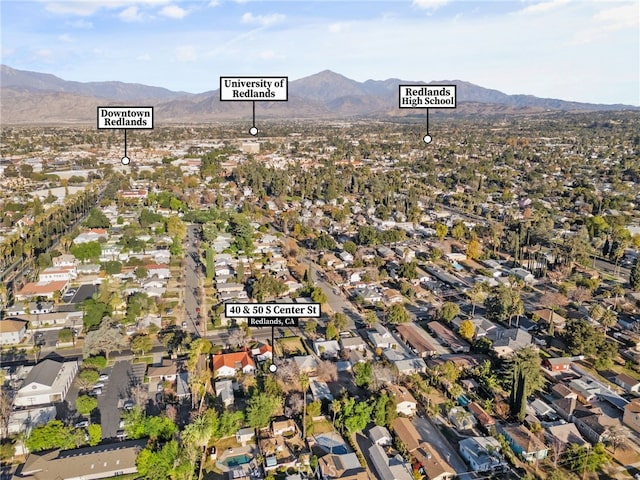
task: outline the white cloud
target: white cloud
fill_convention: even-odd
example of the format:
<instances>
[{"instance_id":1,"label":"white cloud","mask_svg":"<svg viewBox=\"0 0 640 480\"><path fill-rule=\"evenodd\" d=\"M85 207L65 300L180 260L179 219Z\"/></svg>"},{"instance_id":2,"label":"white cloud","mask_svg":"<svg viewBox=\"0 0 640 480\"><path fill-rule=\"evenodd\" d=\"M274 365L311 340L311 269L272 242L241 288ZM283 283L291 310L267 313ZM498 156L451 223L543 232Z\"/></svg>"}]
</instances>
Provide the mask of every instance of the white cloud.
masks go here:
<instances>
[{"instance_id":1,"label":"white cloud","mask_svg":"<svg viewBox=\"0 0 640 480\"><path fill-rule=\"evenodd\" d=\"M604 9L594 14L590 20L590 24L586 27L576 31L569 43L571 46L602 42L604 38L615 32L626 30L633 30L637 31L640 25L640 10L637 4L632 3Z\"/></svg>"},{"instance_id":2,"label":"white cloud","mask_svg":"<svg viewBox=\"0 0 640 480\"><path fill-rule=\"evenodd\" d=\"M349 29L349 25L348 23L340 22L335 22L337 23L330 24L328 28L329 32L334 33L339 33L344 32Z\"/></svg>"},{"instance_id":3,"label":"white cloud","mask_svg":"<svg viewBox=\"0 0 640 480\"><path fill-rule=\"evenodd\" d=\"M88 30L93 28L94 26L92 22L82 19L78 19L78 20L67 22L67 26L68 25L75 28L80 29Z\"/></svg>"},{"instance_id":4,"label":"white cloud","mask_svg":"<svg viewBox=\"0 0 640 480\"><path fill-rule=\"evenodd\" d=\"M142 21L143 17L139 10L137 6L131 6L122 11L118 16L122 20L128 22Z\"/></svg>"},{"instance_id":5,"label":"white cloud","mask_svg":"<svg viewBox=\"0 0 640 480\"><path fill-rule=\"evenodd\" d=\"M45 48L41 49L39 49L35 51L34 50L34 55L39 59L37 60L43 61L48 63L52 63L54 60L54 53L51 49Z\"/></svg>"},{"instance_id":6,"label":"white cloud","mask_svg":"<svg viewBox=\"0 0 640 480\"><path fill-rule=\"evenodd\" d=\"M545 13L568 3L569 3L569 0L549 0L551 1L542 2L527 6L522 10L518 13L527 14L538 14Z\"/></svg>"},{"instance_id":7,"label":"white cloud","mask_svg":"<svg viewBox=\"0 0 640 480\"><path fill-rule=\"evenodd\" d=\"M254 15L248 12L243 15L241 19L242 23L251 24L258 24L264 26L272 25L283 21L287 17L282 14L258 15Z\"/></svg>"},{"instance_id":8,"label":"white cloud","mask_svg":"<svg viewBox=\"0 0 640 480\"><path fill-rule=\"evenodd\" d=\"M59 14L71 14L81 16L90 16L102 9L111 9L125 7L134 7L137 5L160 5L169 3L171 0L73 0L55 1L51 2L47 0L38 0L46 3L46 10Z\"/></svg>"},{"instance_id":9,"label":"white cloud","mask_svg":"<svg viewBox=\"0 0 640 480\"><path fill-rule=\"evenodd\" d=\"M162 8L159 13L164 16L170 18L181 19L187 16L188 11L176 5L169 5Z\"/></svg>"},{"instance_id":10,"label":"white cloud","mask_svg":"<svg viewBox=\"0 0 640 480\"><path fill-rule=\"evenodd\" d=\"M221 4L219 0L211 0L208 5L210 7L217 7Z\"/></svg>"},{"instance_id":11,"label":"white cloud","mask_svg":"<svg viewBox=\"0 0 640 480\"><path fill-rule=\"evenodd\" d=\"M625 5L609 8L601 11L594 15L594 20L602 25L602 28L611 31L632 28L637 28L640 23L640 9L637 3L631 3Z\"/></svg>"},{"instance_id":12,"label":"white cloud","mask_svg":"<svg viewBox=\"0 0 640 480\"><path fill-rule=\"evenodd\" d=\"M281 60L285 58L284 56L276 53L275 51L271 50L264 50L259 53L259 58L263 60Z\"/></svg>"},{"instance_id":13,"label":"white cloud","mask_svg":"<svg viewBox=\"0 0 640 480\"><path fill-rule=\"evenodd\" d=\"M146 53L136 57L136 60L139 61L149 61L153 58L147 53Z\"/></svg>"},{"instance_id":14,"label":"white cloud","mask_svg":"<svg viewBox=\"0 0 640 480\"><path fill-rule=\"evenodd\" d=\"M424 9L432 9L434 10L448 4L452 0L413 0L413 5L419 8Z\"/></svg>"},{"instance_id":15,"label":"white cloud","mask_svg":"<svg viewBox=\"0 0 640 480\"><path fill-rule=\"evenodd\" d=\"M198 56L194 47L190 45L182 46L174 48L174 56L177 61L184 62L191 62L197 60Z\"/></svg>"},{"instance_id":16,"label":"white cloud","mask_svg":"<svg viewBox=\"0 0 640 480\"><path fill-rule=\"evenodd\" d=\"M63 35L59 35L58 38L61 42L70 43L74 41L72 37L68 34L61 34Z\"/></svg>"}]
</instances>

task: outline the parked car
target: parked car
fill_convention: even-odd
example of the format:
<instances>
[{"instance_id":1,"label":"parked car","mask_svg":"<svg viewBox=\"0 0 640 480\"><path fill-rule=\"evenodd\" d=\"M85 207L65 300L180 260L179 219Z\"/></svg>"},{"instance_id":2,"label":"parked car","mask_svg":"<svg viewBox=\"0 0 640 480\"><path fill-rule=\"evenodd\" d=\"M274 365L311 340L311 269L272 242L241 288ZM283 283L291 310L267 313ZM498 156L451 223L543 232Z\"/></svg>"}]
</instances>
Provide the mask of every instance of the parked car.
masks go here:
<instances>
[{"instance_id":1,"label":"parked car","mask_svg":"<svg viewBox=\"0 0 640 480\"><path fill-rule=\"evenodd\" d=\"M102 387L94 387L91 392L92 394L98 396L96 395L101 395L103 392Z\"/></svg>"},{"instance_id":2,"label":"parked car","mask_svg":"<svg viewBox=\"0 0 640 480\"><path fill-rule=\"evenodd\" d=\"M187 323L188 322L184 321L182 323L182 328L186 329L187 327Z\"/></svg>"},{"instance_id":3,"label":"parked car","mask_svg":"<svg viewBox=\"0 0 640 480\"><path fill-rule=\"evenodd\" d=\"M116 434L116 438L120 440L123 440L127 438L127 434L125 430L118 430Z\"/></svg>"},{"instance_id":4,"label":"parked car","mask_svg":"<svg viewBox=\"0 0 640 480\"><path fill-rule=\"evenodd\" d=\"M89 425L89 421L86 419L82 419L75 423L75 428L87 428Z\"/></svg>"},{"instance_id":5,"label":"parked car","mask_svg":"<svg viewBox=\"0 0 640 480\"><path fill-rule=\"evenodd\" d=\"M104 388L105 385L104 382L100 381L98 382L94 385L94 389L99 388L101 389Z\"/></svg>"},{"instance_id":6,"label":"parked car","mask_svg":"<svg viewBox=\"0 0 640 480\"><path fill-rule=\"evenodd\" d=\"M108 374L103 373L102 375L101 373L98 379L99 382L103 382L108 380L109 376Z\"/></svg>"},{"instance_id":7,"label":"parked car","mask_svg":"<svg viewBox=\"0 0 640 480\"><path fill-rule=\"evenodd\" d=\"M123 405L123 408L127 410L131 410L134 408L135 404L133 400L126 400Z\"/></svg>"}]
</instances>

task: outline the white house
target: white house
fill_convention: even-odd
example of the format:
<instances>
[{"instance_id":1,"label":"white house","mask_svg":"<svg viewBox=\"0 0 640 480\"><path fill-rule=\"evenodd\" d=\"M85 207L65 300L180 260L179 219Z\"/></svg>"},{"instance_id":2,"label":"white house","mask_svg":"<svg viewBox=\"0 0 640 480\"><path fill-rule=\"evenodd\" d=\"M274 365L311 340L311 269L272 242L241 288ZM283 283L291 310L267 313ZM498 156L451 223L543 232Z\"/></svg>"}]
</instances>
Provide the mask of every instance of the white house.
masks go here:
<instances>
[{"instance_id":1,"label":"white house","mask_svg":"<svg viewBox=\"0 0 640 480\"><path fill-rule=\"evenodd\" d=\"M18 391L14 400L14 406L23 407L35 405L41 405L62 402L65 398L78 370L78 361L58 362L50 359L46 359L34 366L26 377L22 387Z\"/></svg>"},{"instance_id":2,"label":"white house","mask_svg":"<svg viewBox=\"0 0 640 480\"><path fill-rule=\"evenodd\" d=\"M27 322L19 319L10 319L0 320L0 345L12 345L19 344L24 338L26 334Z\"/></svg>"},{"instance_id":3,"label":"white house","mask_svg":"<svg viewBox=\"0 0 640 480\"><path fill-rule=\"evenodd\" d=\"M108 240L108 232L104 229L99 229L95 228L97 229L92 229L82 233L72 240L74 244L87 243L93 241L100 241L100 239Z\"/></svg>"},{"instance_id":4,"label":"white house","mask_svg":"<svg viewBox=\"0 0 640 480\"><path fill-rule=\"evenodd\" d=\"M152 277L155 276L161 279L168 279L171 275L170 270L168 265L164 264L152 264L148 265L144 265L148 273L148 277Z\"/></svg>"},{"instance_id":5,"label":"white house","mask_svg":"<svg viewBox=\"0 0 640 480\"><path fill-rule=\"evenodd\" d=\"M417 407L417 401L405 387L393 384L389 384L386 388L389 394L396 406L396 412L410 417L416 414Z\"/></svg>"},{"instance_id":6,"label":"white house","mask_svg":"<svg viewBox=\"0 0 640 480\"><path fill-rule=\"evenodd\" d=\"M500 449L500 443L494 437L469 437L459 441L459 450L461 455L469 465L473 471L482 472L494 471L503 468L505 465L504 459L499 455Z\"/></svg>"},{"instance_id":7,"label":"white house","mask_svg":"<svg viewBox=\"0 0 640 480\"><path fill-rule=\"evenodd\" d=\"M77 278L77 271L76 266L70 266L68 267L52 267L46 268L39 273L39 281L42 282L65 281L70 281Z\"/></svg>"},{"instance_id":8,"label":"white house","mask_svg":"<svg viewBox=\"0 0 640 480\"><path fill-rule=\"evenodd\" d=\"M340 344L335 340L327 340L323 341L315 341L313 344L315 353L320 357L325 358L338 358L340 350Z\"/></svg>"}]
</instances>

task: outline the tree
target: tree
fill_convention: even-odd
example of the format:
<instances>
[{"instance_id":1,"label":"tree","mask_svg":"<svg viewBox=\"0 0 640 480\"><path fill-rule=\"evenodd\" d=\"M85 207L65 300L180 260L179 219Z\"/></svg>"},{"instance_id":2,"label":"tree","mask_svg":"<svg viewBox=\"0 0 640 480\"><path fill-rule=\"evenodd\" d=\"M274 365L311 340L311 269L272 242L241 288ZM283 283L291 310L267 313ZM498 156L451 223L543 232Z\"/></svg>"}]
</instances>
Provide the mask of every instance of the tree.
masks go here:
<instances>
[{"instance_id":1,"label":"tree","mask_svg":"<svg viewBox=\"0 0 640 480\"><path fill-rule=\"evenodd\" d=\"M349 434L364 430L370 421L373 408L374 407L367 402L362 401L356 403L355 399L351 397L345 397L341 413L341 423Z\"/></svg>"},{"instance_id":2,"label":"tree","mask_svg":"<svg viewBox=\"0 0 640 480\"><path fill-rule=\"evenodd\" d=\"M524 306L518 290L514 290L504 286L500 286L490 295L486 299L484 303L486 310L486 314L487 318L493 321L499 321L503 322L507 320L510 322L514 315L521 315L524 310Z\"/></svg>"},{"instance_id":3,"label":"tree","mask_svg":"<svg viewBox=\"0 0 640 480\"><path fill-rule=\"evenodd\" d=\"M482 255L482 246L478 238L474 236L470 241L467 247L466 253L468 258L473 259L479 259Z\"/></svg>"},{"instance_id":4,"label":"tree","mask_svg":"<svg viewBox=\"0 0 640 480\"><path fill-rule=\"evenodd\" d=\"M631 270L629 280L630 288L635 291L640 291L640 255L635 261L633 266Z\"/></svg>"},{"instance_id":5,"label":"tree","mask_svg":"<svg viewBox=\"0 0 640 480\"><path fill-rule=\"evenodd\" d=\"M370 327L376 324L379 320L377 315L375 311L371 310L367 310L365 313L364 318L365 323Z\"/></svg>"},{"instance_id":6,"label":"tree","mask_svg":"<svg viewBox=\"0 0 640 480\"><path fill-rule=\"evenodd\" d=\"M97 261L102 253L102 248L100 243L96 241L92 241L88 242L75 244L70 248L70 253L83 263L88 260L92 260Z\"/></svg>"},{"instance_id":7,"label":"tree","mask_svg":"<svg viewBox=\"0 0 640 480\"><path fill-rule=\"evenodd\" d=\"M460 314L460 308L458 304L451 302L445 302L442 307L441 313L442 319L449 323L458 315Z\"/></svg>"},{"instance_id":8,"label":"tree","mask_svg":"<svg viewBox=\"0 0 640 480\"><path fill-rule=\"evenodd\" d=\"M436 236L439 240L443 240L446 236L448 232L448 227L445 225L441 223L437 223L435 227Z\"/></svg>"},{"instance_id":9,"label":"tree","mask_svg":"<svg viewBox=\"0 0 640 480\"><path fill-rule=\"evenodd\" d=\"M200 480L202 477L203 468L205 461L206 450L211 439L217 435L219 422L218 416L216 410L210 409L193 419L184 429L182 434L182 438L186 446L190 448L197 448L201 449L201 456L198 478Z\"/></svg>"},{"instance_id":10,"label":"tree","mask_svg":"<svg viewBox=\"0 0 640 480\"><path fill-rule=\"evenodd\" d=\"M104 353L107 360L110 353L114 351L118 351L126 346L126 336L116 324L110 319L107 318L103 320L98 329L90 331L86 334L83 352L85 356Z\"/></svg>"},{"instance_id":11,"label":"tree","mask_svg":"<svg viewBox=\"0 0 640 480\"><path fill-rule=\"evenodd\" d=\"M481 283L475 283L472 287L465 292L466 296L468 297L471 302L472 306L472 310L471 314L472 318L475 314L475 309L477 304L481 303L486 296L485 292Z\"/></svg>"},{"instance_id":12,"label":"tree","mask_svg":"<svg viewBox=\"0 0 640 480\"><path fill-rule=\"evenodd\" d=\"M470 341L472 340L475 332L475 327L472 321L467 319L461 322L458 333L464 338Z\"/></svg>"},{"instance_id":13,"label":"tree","mask_svg":"<svg viewBox=\"0 0 640 480\"><path fill-rule=\"evenodd\" d=\"M509 359L507 377L511 380L510 397L510 410L512 415L522 422L526 414L527 399L529 396L542 388L544 384L544 380L540 368L540 357L536 349L532 347L526 347L519 350Z\"/></svg>"},{"instance_id":14,"label":"tree","mask_svg":"<svg viewBox=\"0 0 640 480\"><path fill-rule=\"evenodd\" d=\"M253 428L263 428L270 424L269 423L271 418L281 404L281 400L278 397L264 393L257 393L249 399L248 405L246 410L247 424Z\"/></svg>"},{"instance_id":15,"label":"tree","mask_svg":"<svg viewBox=\"0 0 640 480\"><path fill-rule=\"evenodd\" d=\"M98 407L98 401L93 397L86 395L81 395L76 400L76 408L78 412L82 415L88 415L94 410Z\"/></svg>"},{"instance_id":16,"label":"tree","mask_svg":"<svg viewBox=\"0 0 640 480\"><path fill-rule=\"evenodd\" d=\"M143 355L151 349L153 345L153 339L148 335L139 334L141 335L136 335L132 337L131 342L131 348L134 353L138 355Z\"/></svg>"},{"instance_id":17,"label":"tree","mask_svg":"<svg viewBox=\"0 0 640 480\"><path fill-rule=\"evenodd\" d=\"M157 451L153 451L153 444L141 450L136 459L136 463L138 474L141 478L148 480L169 479L174 468L178 454L178 443L173 440L163 445L161 449Z\"/></svg>"},{"instance_id":18,"label":"tree","mask_svg":"<svg viewBox=\"0 0 640 480\"><path fill-rule=\"evenodd\" d=\"M303 427L303 439L306 439L306 430L307 424L306 415L307 403L306 399L307 391L310 385L310 381L308 375L302 372L299 377L299 381L303 395L303 417L302 421Z\"/></svg>"},{"instance_id":19,"label":"tree","mask_svg":"<svg viewBox=\"0 0 640 480\"><path fill-rule=\"evenodd\" d=\"M355 256L357 251L357 246L353 241L349 240L344 243L343 247L345 251L353 256Z\"/></svg>"},{"instance_id":20,"label":"tree","mask_svg":"<svg viewBox=\"0 0 640 480\"><path fill-rule=\"evenodd\" d=\"M388 322L396 324L405 323L409 322L411 318L409 314L403 304L395 303L389 307L386 313L386 318Z\"/></svg>"},{"instance_id":21,"label":"tree","mask_svg":"<svg viewBox=\"0 0 640 480\"><path fill-rule=\"evenodd\" d=\"M87 433L89 438L87 443L91 446L94 446L100 443L102 439L102 430L100 424L92 424L87 427Z\"/></svg>"},{"instance_id":22,"label":"tree","mask_svg":"<svg viewBox=\"0 0 640 480\"><path fill-rule=\"evenodd\" d=\"M614 310L610 309L605 309L605 310L599 322L605 329L605 337L607 333L607 330L617 324L617 314Z\"/></svg>"},{"instance_id":23,"label":"tree","mask_svg":"<svg viewBox=\"0 0 640 480\"><path fill-rule=\"evenodd\" d=\"M279 296L283 294L288 290L287 286L282 283L274 277L268 274L264 274L253 284L252 291L252 297L262 303L267 297Z\"/></svg>"},{"instance_id":24,"label":"tree","mask_svg":"<svg viewBox=\"0 0 640 480\"><path fill-rule=\"evenodd\" d=\"M33 428L30 435L25 442L26 447L32 452L36 452L44 450L59 448L60 449L69 449L74 447L74 439L72 433L72 428L64 425L62 421L58 420L53 420L44 425L39 425Z\"/></svg>"},{"instance_id":25,"label":"tree","mask_svg":"<svg viewBox=\"0 0 640 480\"><path fill-rule=\"evenodd\" d=\"M307 320L304 326L304 333L310 337L314 338L316 334L318 325L318 322L312 319L308 319L310 320Z\"/></svg>"},{"instance_id":26,"label":"tree","mask_svg":"<svg viewBox=\"0 0 640 480\"><path fill-rule=\"evenodd\" d=\"M228 437L235 434L242 426L244 421L244 413L241 411L230 411L226 410L219 416L218 429L218 436L221 438Z\"/></svg>"},{"instance_id":27,"label":"tree","mask_svg":"<svg viewBox=\"0 0 640 480\"><path fill-rule=\"evenodd\" d=\"M99 377L99 373L95 370L90 368L84 368L78 373L78 378L80 385L83 390L87 390L98 381Z\"/></svg>"},{"instance_id":28,"label":"tree","mask_svg":"<svg viewBox=\"0 0 640 480\"><path fill-rule=\"evenodd\" d=\"M398 275L402 278L410 279L414 279L418 277L417 270L417 262L412 261L410 262L406 262L402 263L398 269Z\"/></svg>"},{"instance_id":29,"label":"tree","mask_svg":"<svg viewBox=\"0 0 640 480\"><path fill-rule=\"evenodd\" d=\"M332 319L334 322L339 332L340 332L344 331L348 324L348 319L347 315L341 312L338 312L333 315Z\"/></svg>"},{"instance_id":30,"label":"tree","mask_svg":"<svg viewBox=\"0 0 640 480\"><path fill-rule=\"evenodd\" d=\"M336 325L335 321L331 320L327 323L325 331L325 337L329 340L337 339L339 335L339 331Z\"/></svg>"},{"instance_id":31,"label":"tree","mask_svg":"<svg viewBox=\"0 0 640 480\"><path fill-rule=\"evenodd\" d=\"M0 391L0 435L3 439L8 437L8 429L10 418L12 411L12 400L8 392L8 390L3 387Z\"/></svg>"},{"instance_id":32,"label":"tree","mask_svg":"<svg viewBox=\"0 0 640 480\"><path fill-rule=\"evenodd\" d=\"M372 385L373 379L373 367L371 363L367 362L360 362L353 366L353 371L355 383L358 387L363 388L368 388Z\"/></svg>"},{"instance_id":33,"label":"tree","mask_svg":"<svg viewBox=\"0 0 640 480\"><path fill-rule=\"evenodd\" d=\"M177 238L180 242L186 237L187 229L185 222L176 216L171 216L167 219L166 224L167 234L172 238Z\"/></svg>"}]
</instances>

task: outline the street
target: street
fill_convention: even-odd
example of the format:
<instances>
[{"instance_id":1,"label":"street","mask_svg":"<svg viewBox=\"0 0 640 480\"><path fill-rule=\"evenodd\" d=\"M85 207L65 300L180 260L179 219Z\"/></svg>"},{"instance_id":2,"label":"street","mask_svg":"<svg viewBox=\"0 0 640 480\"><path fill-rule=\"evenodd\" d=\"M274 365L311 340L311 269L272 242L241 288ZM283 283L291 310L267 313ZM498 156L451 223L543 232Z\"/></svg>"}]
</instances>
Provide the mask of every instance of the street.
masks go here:
<instances>
[{"instance_id":1,"label":"street","mask_svg":"<svg viewBox=\"0 0 640 480\"><path fill-rule=\"evenodd\" d=\"M184 255L185 261L185 276L184 311L184 318L176 320L181 323L177 326L181 327L182 320L187 324L186 330L191 333L193 337L200 337L206 327L206 319L199 320L200 315L197 310L201 304L199 297L200 285L199 283L200 273L199 251L198 226L194 225L188 225L186 240L187 244ZM196 325L197 321L201 325Z\"/></svg>"}]
</instances>

